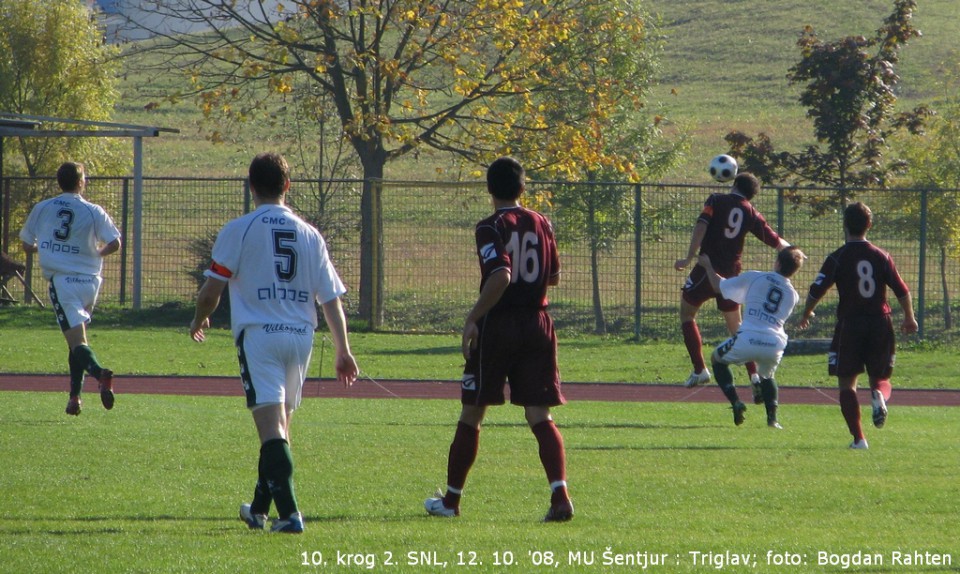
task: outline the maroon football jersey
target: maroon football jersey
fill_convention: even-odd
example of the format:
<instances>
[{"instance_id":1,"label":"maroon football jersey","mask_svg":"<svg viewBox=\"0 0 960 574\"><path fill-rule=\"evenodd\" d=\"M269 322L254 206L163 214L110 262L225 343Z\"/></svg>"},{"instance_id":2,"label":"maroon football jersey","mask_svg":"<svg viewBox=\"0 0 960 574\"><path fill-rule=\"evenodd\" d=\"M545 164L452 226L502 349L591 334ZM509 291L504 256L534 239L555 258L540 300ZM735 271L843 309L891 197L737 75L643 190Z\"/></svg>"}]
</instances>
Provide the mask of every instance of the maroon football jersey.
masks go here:
<instances>
[{"instance_id":1,"label":"maroon football jersey","mask_svg":"<svg viewBox=\"0 0 960 574\"><path fill-rule=\"evenodd\" d=\"M741 258L746 235L751 233L764 243L775 248L779 245L780 236L772 230L764 218L746 198L736 193L717 193L708 196L698 220L707 224L707 231L701 243L700 253L708 255L714 268L719 275L727 277L738 274L741 270Z\"/></svg>"},{"instance_id":2,"label":"maroon football jersey","mask_svg":"<svg viewBox=\"0 0 960 574\"><path fill-rule=\"evenodd\" d=\"M817 300L821 299L831 286L836 284L839 297L837 312L838 320L856 316L890 314L891 308L886 297L886 287L890 287L898 299L906 295L909 289L899 274L890 255L878 247L865 240L850 241L827 257L809 290L809 296Z\"/></svg>"},{"instance_id":3,"label":"maroon football jersey","mask_svg":"<svg viewBox=\"0 0 960 574\"><path fill-rule=\"evenodd\" d=\"M478 223L475 232L477 251L481 268L481 289L491 274L500 269L509 269L511 273L511 284L494 308L521 307L542 309L547 306L547 294L548 280L560 273L559 258L552 225L541 213L521 207L498 209L494 214Z\"/></svg>"}]
</instances>

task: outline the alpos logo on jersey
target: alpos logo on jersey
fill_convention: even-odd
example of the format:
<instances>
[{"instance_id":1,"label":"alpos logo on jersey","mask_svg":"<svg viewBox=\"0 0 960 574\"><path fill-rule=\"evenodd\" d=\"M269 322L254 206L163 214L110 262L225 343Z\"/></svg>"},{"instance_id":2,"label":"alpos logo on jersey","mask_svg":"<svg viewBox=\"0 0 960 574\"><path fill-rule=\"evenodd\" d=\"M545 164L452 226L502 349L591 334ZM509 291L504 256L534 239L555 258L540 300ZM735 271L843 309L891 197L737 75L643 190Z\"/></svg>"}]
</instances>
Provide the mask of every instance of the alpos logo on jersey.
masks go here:
<instances>
[{"instance_id":1,"label":"alpos logo on jersey","mask_svg":"<svg viewBox=\"0 0 960 574\"><path fill-rule=\"evenodd\" d=\"M80 249L78 246L62 243L50 241L44 241L40 243L40 249L46 251L73 254L80 254Z\"/></svg>"},{"instance_id":2,"label":"alpos logo on jersey","mask_svg":"<svg viewBox=\"0 0 960 574\"><path fill-rule=\"evenodd\" d=\"M748 316L778 327L782 326L782 323L779 318L760 309L752 308L748 310Z\"/></svg>"},{"instance_id":3,"label":"alpos logo on jersey","mask_svg":"<svg viewBox=\"0 0 960 574\"><path fill-rule=\"evenodd\" d=\"M309 302L310 298L309 292L307 291L281 287L276 284L270 285L272 286L257 289L257 298L262 301L268 300L293 301L303 303Z\"/></svg>"}]
</instances>

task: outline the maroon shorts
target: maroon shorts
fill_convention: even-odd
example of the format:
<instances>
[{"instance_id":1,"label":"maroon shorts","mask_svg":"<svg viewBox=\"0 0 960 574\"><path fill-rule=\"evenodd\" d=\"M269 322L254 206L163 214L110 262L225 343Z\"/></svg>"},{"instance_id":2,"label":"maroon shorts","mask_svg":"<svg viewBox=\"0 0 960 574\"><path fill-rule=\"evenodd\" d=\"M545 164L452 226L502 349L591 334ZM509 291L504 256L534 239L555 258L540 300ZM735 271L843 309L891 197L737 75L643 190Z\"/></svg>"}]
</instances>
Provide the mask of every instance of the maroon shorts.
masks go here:
<instances>
[{"instance_id":1,"label":"maroon shorts","mask_svg":"<svg viewBox=\"0 0 960 574\"><path fill-rule=\"evenodd\" d=\"M895 358L895 335L890 315L853 317L841 320L836 325L828 357L828 371L831 376L844 377L853 377L866 371L869 377L880 379L889 379L892 374Z\"/></svg>"},{"instance_id":2,"label":"maroon shorts","mask_svg":"<svg viewBox=\"0 0 960 574\"><path fill-rule=\"evenodd\" d=\"M466 363L462 383L461 403L479 406L505 404L505 384L510 383L510 403L522 406L556 406L566 403L560 388L560 379L557 364L557 340L552 319L546 310L526 309L510 309L489 314L480 321L478 345Z\"/></svg>"},{"instance_id":3,"label":"maroon shorts","mask_svg":"<svg viewBox=\"0 0 960 574\"><path fill-rule=\"evenodd\" d=\"M682 288L682 297L688 303L699 308L704 303L710 299L715 299L717 303L717 308L722 312L734 311L739 307L737 302L723 298L719 293L715 292L706 276L706 272L703 267L697 264L692 270L685 283Z\"/></svg>"}]
</instances>

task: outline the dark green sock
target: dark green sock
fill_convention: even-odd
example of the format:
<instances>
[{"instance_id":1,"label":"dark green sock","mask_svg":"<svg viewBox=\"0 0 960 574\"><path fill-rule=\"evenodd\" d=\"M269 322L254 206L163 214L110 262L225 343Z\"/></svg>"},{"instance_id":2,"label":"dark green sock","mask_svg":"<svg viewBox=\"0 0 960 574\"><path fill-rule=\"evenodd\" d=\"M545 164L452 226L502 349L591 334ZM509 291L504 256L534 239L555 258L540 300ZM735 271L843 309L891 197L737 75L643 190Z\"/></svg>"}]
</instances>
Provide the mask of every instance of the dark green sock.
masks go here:
<instances>
[{"instance_id":1,"label":"dark green sock","mask_svg":"<svg viewBox=\"0 0 960 574\"><path fill-rule=\"evenodd\" d=\"M74 356L76 354L78 363L82 365L86 372L98 379L102 373L102 368L98 361L96 356L92 349L87 345L79 345L73 349Z\"/></svg>"},{"instance_id":2,"label":"dark green sock","mask_svg":"<svg viewBox=\"0 0 960 574\"><path fill-rule=\"evenodd\" d=\"M720 387L722 391L733 406L740 401L737 391L733 383L733 376L731 370L727 364L714 361L712 364L715 379Z\"/></svg>"},{"instance_id":3,"label":"dark green sock","mask_svg":"<svg viewBox=\"0 0 960 574\"><path fill-rule=\"evenodd\" d=\"M83 359L77 355L71 350L68 357L68 362L70 373L70 396L79 396L82 390L84 379L84 374L85 370L82 361Z\"/></svg>"},{"instance_id":4,"label":"dark green sock","mask_svg":"<svg viewBox=\"0 0 960 574\"><path fill-rule=\"evenodd\" d=\"M774 378L761 378L761 389L764 402L766 409L768 420L777 420L778 402L778 388Z\"/></svg>"},{"instance_id":5,"label":"dark green sock","mask_svg":"<svg viewBox=\"0 0 960 574\"><path fill-rule=\"evenodd\" d=\"M261 452L258 464L258 479L255 488L252 502L251 503L251 513L258 514L268 515L273 498L268 487L268 479L264 456L263 455L263 450L261 447Z\"/></svg>"},{"instance_id":6,"label":"dark green sock","mask_svg":"<svg viewBox=\"0 0 960 574\"><path fill-rule=\"evenodd\" d=\"M261 455L264 460L265 469L268 478L267 483L270 493L276 506L279 518L286 519L292 514L298 511L298 505L296 500L292 477L294 468L292 456L287 441L283 439L272 439L263 444L261 448Z\"/></svg>"}]
</instances>

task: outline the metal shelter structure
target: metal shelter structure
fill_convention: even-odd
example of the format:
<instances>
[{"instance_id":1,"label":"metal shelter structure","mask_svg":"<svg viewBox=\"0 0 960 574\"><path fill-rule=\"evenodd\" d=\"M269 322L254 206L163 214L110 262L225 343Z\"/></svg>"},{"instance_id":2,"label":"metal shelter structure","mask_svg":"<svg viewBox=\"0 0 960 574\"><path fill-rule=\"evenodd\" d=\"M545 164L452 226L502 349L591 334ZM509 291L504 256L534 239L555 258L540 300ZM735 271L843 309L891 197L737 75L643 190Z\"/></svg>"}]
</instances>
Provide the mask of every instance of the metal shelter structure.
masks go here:
<instances>
[{"instance_id":1,"label":"metal shelter structure","mask_svg":"<svg viewBox=\"0 0 960 574\"><path fill-rule=\"evenodd\" d=\"M133 308L140 309L142 301L142 267L143 263L142 244L143 200L143 137L157 137L162 133L180 133L179 129L128 124L28 115L0 112L0 183L3 179L3 159L4 137L49 137L70 138L83 137L106 138L131 138L133 142L134 217L133 272ZM0 219L2 217L4 206L0 205ZM47 129L47 124L59 127ZM75 126L68 129L59 126Z\"/></svg>"}]
</instances>

